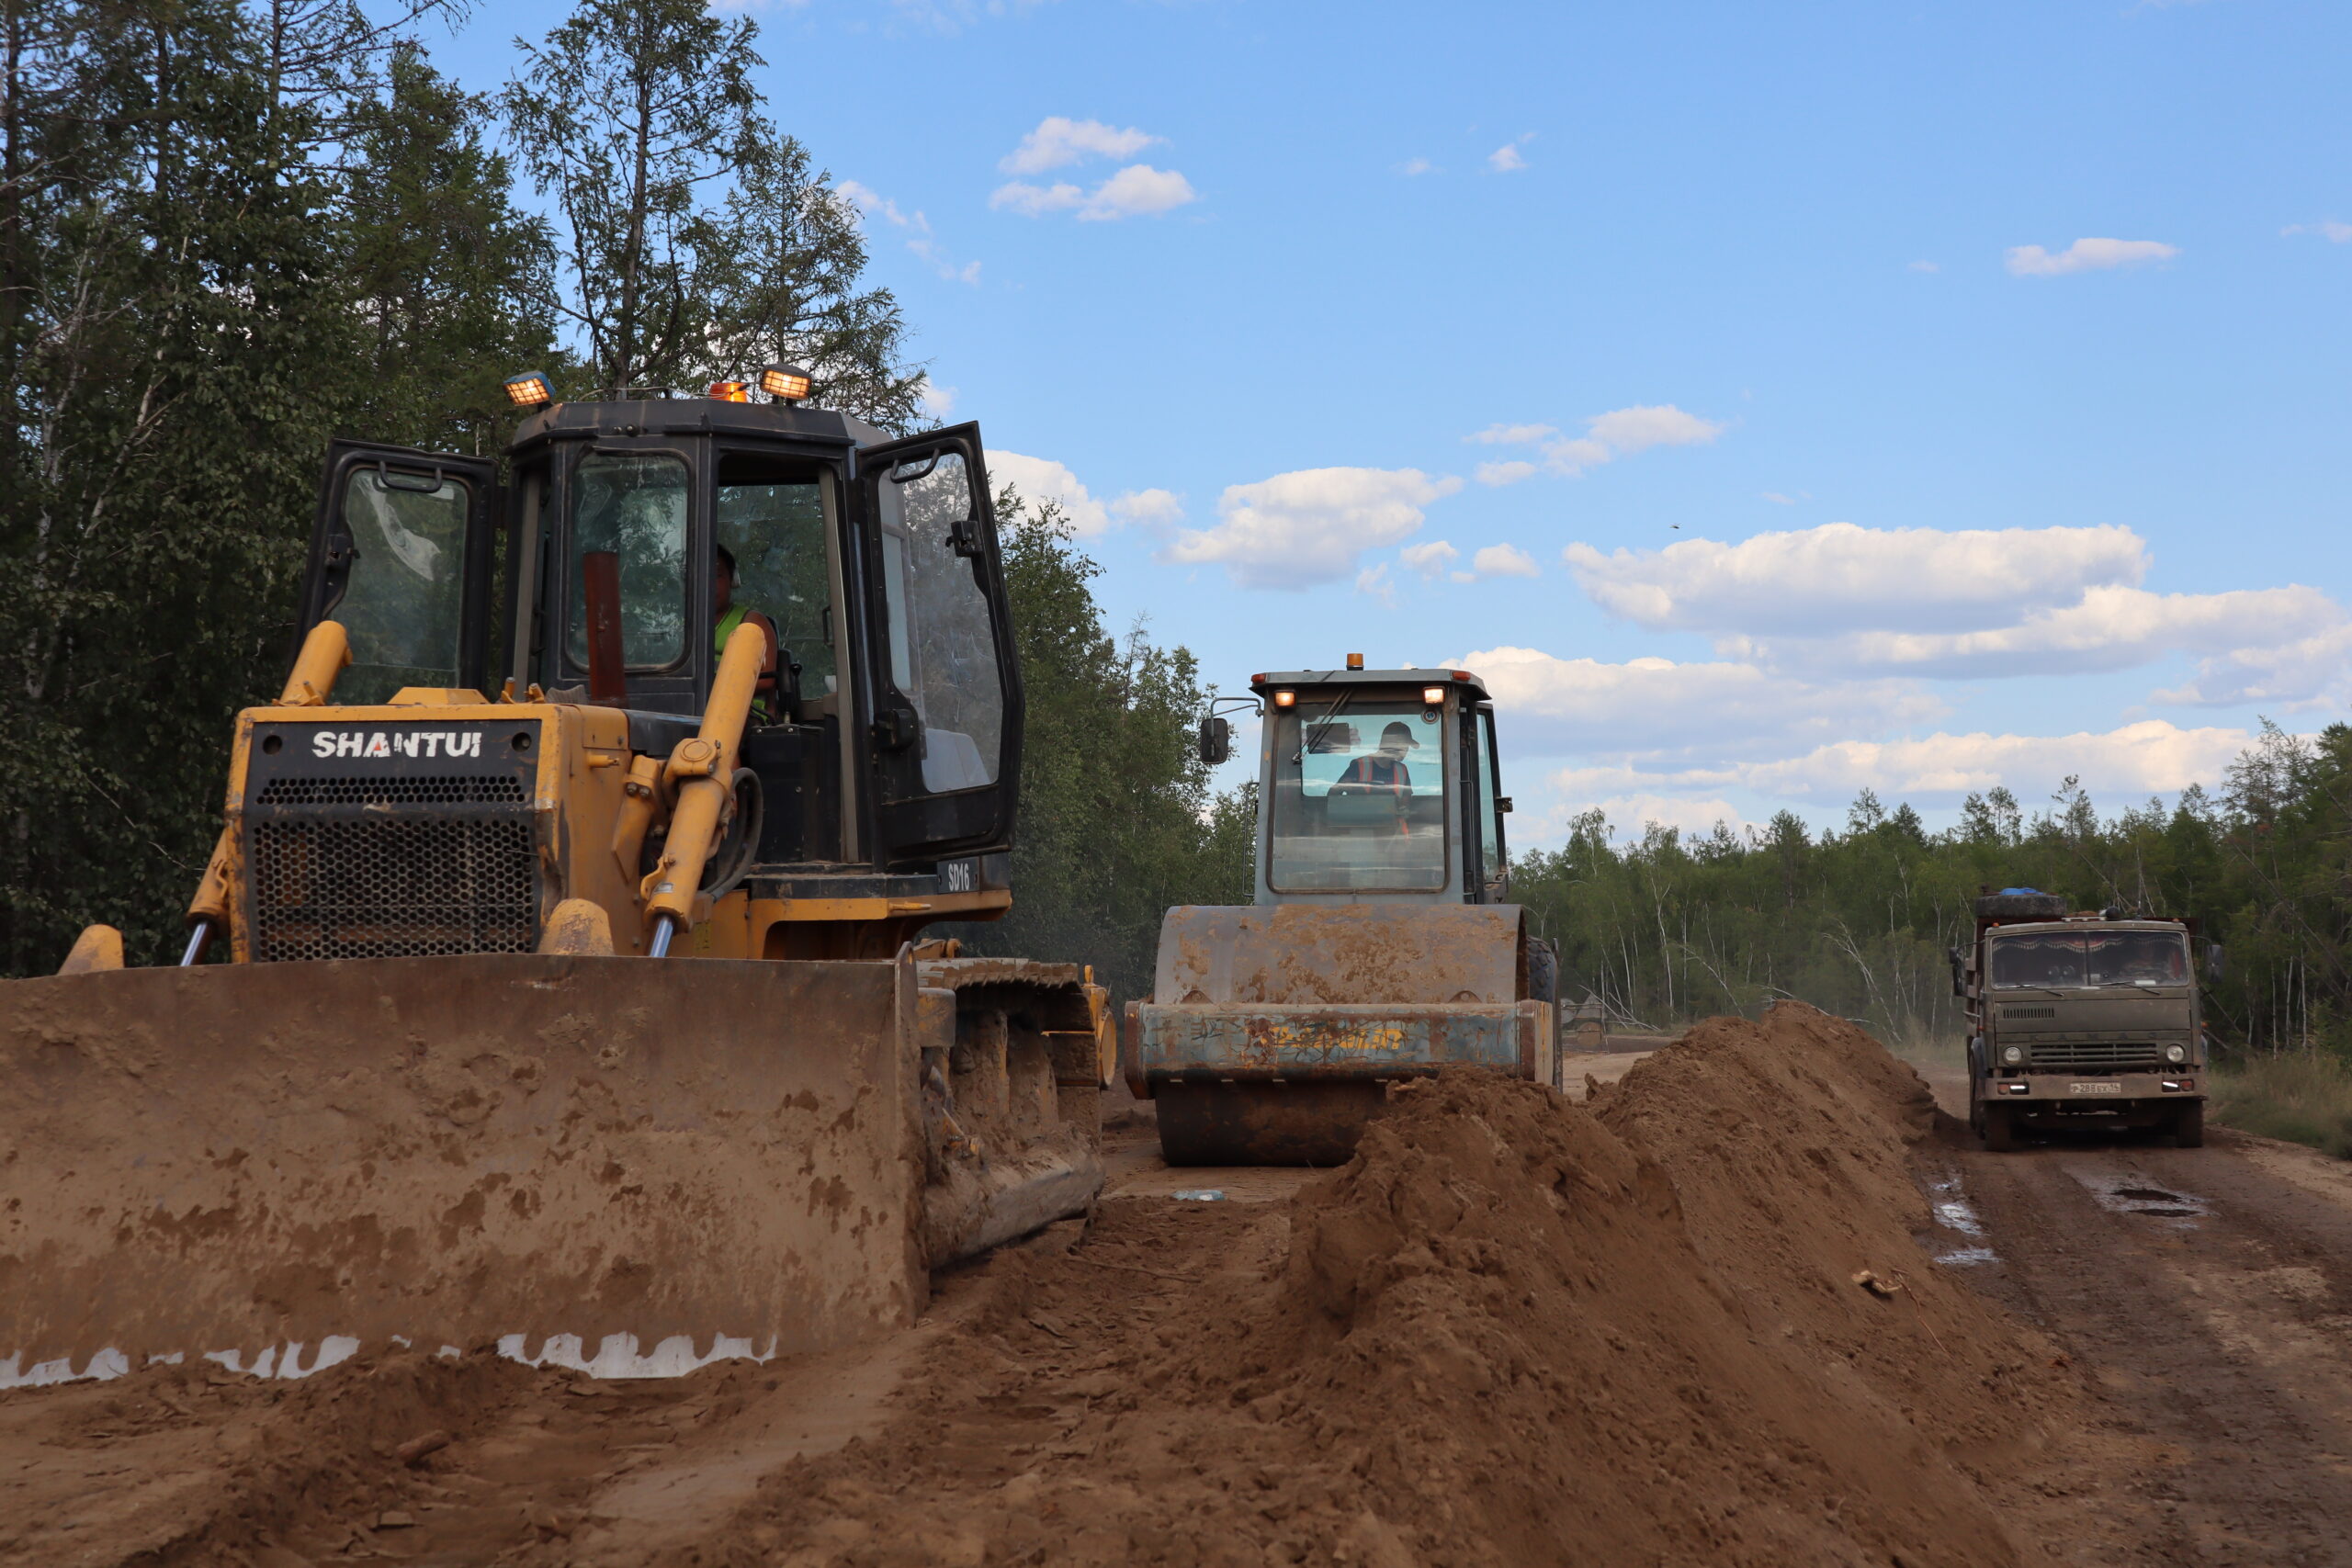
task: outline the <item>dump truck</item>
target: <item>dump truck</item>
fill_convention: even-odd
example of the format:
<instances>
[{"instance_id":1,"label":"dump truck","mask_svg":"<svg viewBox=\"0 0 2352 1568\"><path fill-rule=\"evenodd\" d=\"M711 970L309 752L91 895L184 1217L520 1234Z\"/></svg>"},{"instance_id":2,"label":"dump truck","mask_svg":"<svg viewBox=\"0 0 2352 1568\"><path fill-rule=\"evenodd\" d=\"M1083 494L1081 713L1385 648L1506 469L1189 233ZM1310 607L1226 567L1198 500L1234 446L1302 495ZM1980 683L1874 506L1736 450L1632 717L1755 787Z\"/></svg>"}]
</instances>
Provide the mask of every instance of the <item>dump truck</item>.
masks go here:
<instances>
[{"instance_id":1,"label":"dump truck","mask_svg":"<svg viewBox=\"0 0 2352 1568\"><path fill-rule=\"evenodd\" d=\"M345 439L325 459L291 670L280 696L236 717L220 839L192 900L180 965L129 966L119 931L87 930L55 976L0 982L0 1385L121 1371L161 1357L286 1376L371 1347L477 1348L621 1376L824 1348L913 1318L933 1269L1086 1208L1101 1187L1097 1098L1115 1066L1115 1021L1091 975L1069 964L966 955L924 928L1005 913L1024 706L979 431L969 423L900 440L814 401L805 371L778 366L695 397L629 393L560 402L538 373L507 382L524 414L503 460Z\"/></svg>"},{"instance_id":2,"label":"dump truck","mask_svg":"<svg viewBox=\"0 0 2352 1568\"><path fill-rule=\"evenodd\" d=\"M2013 887L1975 899L1973 941L1951 953L1954 988L1967 1021L1971 1125L1990 1150L2013 1151L2022 1131L2152 1129L2168 1134L2184 1148L2202 1145L2206 1066L2192 947L2194 922L2182 918L2131 918L2123 910L2069 911L2064 897Z\"/></svg>"},{"instance_id":3,"label":"dump truck","mask_svg":"<svg viewBox=\"0 0 2352 1568\"><path fill-rule=\"evenodd\" d=\"M1250 697L1225 700L1254 711L1261 720L1254 903L1245 907L1181 906L1166 913L1158 946L1152 996L1125 1009L1123 1062L1130 1091L1154 1102L1162 1154L1170 1165L1340 1165L1393 1083L1469 1064L1557 1086L1557 951L1532 932L1526 910L1510 902L1494 705L1479 677L1466 670L1366 670L1353 654L1344 669L1252 674ZM1203 719L1202 757L1214 765L1227 759L1232 720L1215 711Z\"/></svg>"}]
</instances>

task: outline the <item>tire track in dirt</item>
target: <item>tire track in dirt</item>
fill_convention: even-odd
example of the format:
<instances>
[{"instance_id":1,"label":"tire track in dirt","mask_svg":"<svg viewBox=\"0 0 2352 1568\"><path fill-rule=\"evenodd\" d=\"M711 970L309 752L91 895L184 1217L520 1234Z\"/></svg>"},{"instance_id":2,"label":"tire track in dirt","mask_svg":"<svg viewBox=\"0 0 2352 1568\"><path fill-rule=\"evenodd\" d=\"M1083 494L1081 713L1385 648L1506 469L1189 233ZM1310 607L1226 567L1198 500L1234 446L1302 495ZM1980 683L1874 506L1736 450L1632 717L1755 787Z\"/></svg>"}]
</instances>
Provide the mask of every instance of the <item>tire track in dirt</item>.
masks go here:
<instances>
[{"instance_id":1,"label":"tire track in dirt","mask_svg":"<svg viewBox=\"0 0 2352 1568\"><path fill-rule=\"evenodd\" d=\"M2001 1258L1984 1275L1984 1288L2039 1321L2095 1393L2085 1427L2018 1477L2020 1502L2064 1561L2091 1564L2214 1563L2254 1568L2331 1568L2352 1563L2352 1213L2255 1166L2224 1133L2203 1151L2086 1143L2041 1145L2012 1155L1990 1155L1955 1142L1951 1156Z\"/></svg>"}]
</instances>

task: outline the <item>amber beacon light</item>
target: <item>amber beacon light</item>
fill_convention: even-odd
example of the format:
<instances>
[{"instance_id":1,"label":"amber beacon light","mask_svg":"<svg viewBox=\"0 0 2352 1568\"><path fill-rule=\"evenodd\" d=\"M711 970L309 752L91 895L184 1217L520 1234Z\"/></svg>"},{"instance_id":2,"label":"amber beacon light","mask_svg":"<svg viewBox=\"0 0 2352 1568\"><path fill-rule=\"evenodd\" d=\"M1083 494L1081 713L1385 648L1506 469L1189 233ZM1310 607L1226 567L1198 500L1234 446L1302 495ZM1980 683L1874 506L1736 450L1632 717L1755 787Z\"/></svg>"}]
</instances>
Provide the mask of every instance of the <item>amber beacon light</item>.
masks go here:
<instances>
[{"instance_id":1,"label":"amber beacon light","mask_svg":"<svg viewBox=\"0 0 2352 1568\"><path fill-rule=\"evenodd\" d=\"M552 401L551 382L545 372L532 371L509 378L503 383L505 392L514 407L533 408L543 406Z\"/></svg>"}]
</instances>

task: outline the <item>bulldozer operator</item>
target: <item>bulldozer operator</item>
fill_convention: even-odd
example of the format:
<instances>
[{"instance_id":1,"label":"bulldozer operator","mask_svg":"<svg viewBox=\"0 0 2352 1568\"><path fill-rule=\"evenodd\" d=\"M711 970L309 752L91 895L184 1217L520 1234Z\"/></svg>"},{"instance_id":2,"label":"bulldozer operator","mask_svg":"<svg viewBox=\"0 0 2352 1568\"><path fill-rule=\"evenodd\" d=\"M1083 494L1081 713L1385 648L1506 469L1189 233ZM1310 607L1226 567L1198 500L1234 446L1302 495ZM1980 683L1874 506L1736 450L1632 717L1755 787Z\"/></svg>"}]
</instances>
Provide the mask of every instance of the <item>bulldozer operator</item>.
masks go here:
<instances>
[{"instance_id":1,"label":"bulldozer operator","mask_svg":"<svg viewBox=\"0 0 2352 1568\"><path fill-rule=\"evenodd\" d=\"M716 547L713 581L714 654L723 655L729 638L739 626L748 624L759 629L764 640L764 652L750 716L754 724L773 724L778 699L779 638L773 620L762 612L733 603L738 566L732 551L723 545Z\"/></svg>"}]
</instances>

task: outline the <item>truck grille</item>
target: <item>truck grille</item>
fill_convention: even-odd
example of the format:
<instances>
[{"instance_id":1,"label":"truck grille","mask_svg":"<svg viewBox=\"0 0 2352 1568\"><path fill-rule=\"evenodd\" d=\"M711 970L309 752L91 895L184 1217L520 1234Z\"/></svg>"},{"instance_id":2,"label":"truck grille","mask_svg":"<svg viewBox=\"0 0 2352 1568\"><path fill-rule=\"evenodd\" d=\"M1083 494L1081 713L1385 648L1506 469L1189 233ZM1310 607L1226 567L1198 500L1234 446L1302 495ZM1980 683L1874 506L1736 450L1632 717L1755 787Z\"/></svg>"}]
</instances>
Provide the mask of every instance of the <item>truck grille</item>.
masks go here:
<instances>
[{"instance_id":1,"label":"truck grille","mask_svg":"<svg viewBox=\"0 0 2352 1568\"><path fill-rule=\"evenodd\" d=\"M2035 1042L2027 1046L2030 1064L2036 1068L2068 1068L2076 1069L2161 1066L2161 1048L2152 1043L2082 1042Z\"/></svg>"},{"instance_id":2,"label":"truck grille","mask_svg":"<svg viewBox=\"0 0 2352 1568\"><path fill-rule=\"evenodd\" d=\"M247 818L253 957L263 962L532 951L537 942L538 870L532 818L520 779L511 775L273 780L260 791ZM385 811L386 807L424 807L411 815Z\"/></svg>"}]
</instances>

